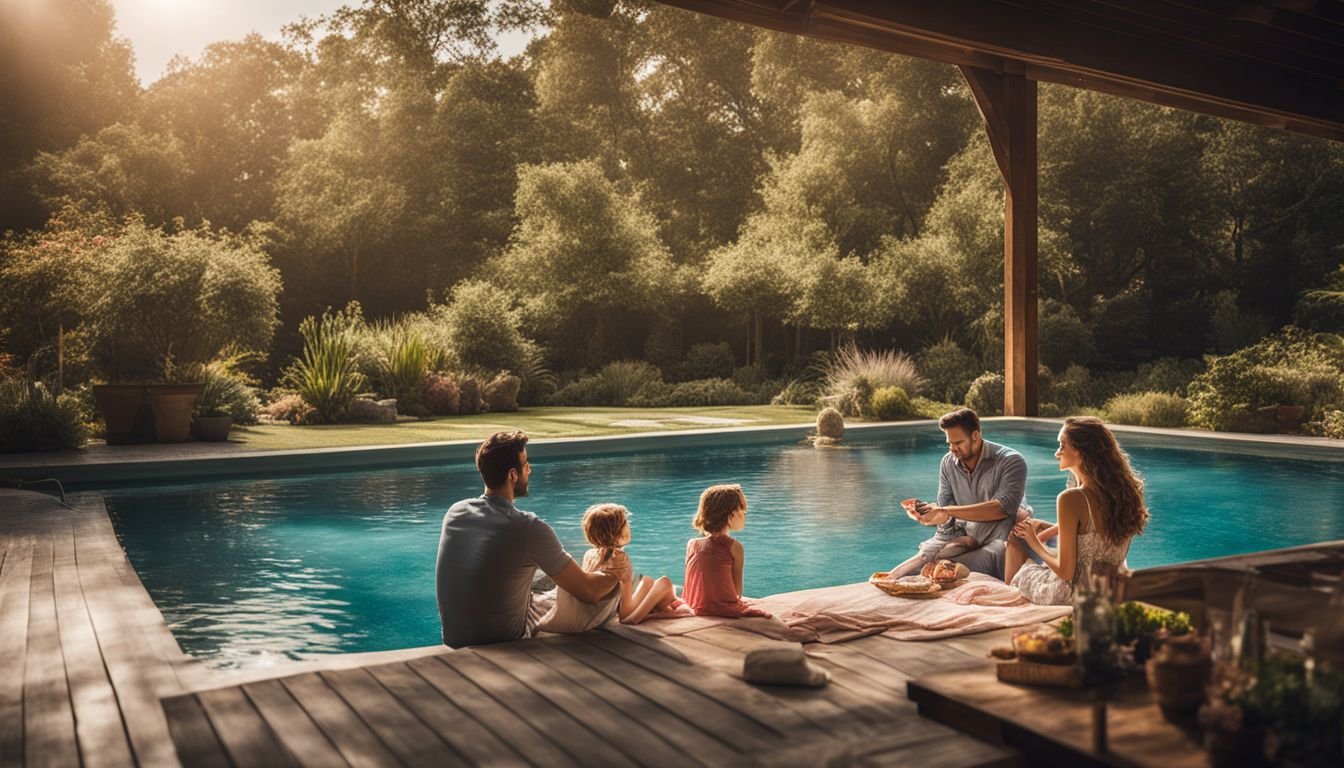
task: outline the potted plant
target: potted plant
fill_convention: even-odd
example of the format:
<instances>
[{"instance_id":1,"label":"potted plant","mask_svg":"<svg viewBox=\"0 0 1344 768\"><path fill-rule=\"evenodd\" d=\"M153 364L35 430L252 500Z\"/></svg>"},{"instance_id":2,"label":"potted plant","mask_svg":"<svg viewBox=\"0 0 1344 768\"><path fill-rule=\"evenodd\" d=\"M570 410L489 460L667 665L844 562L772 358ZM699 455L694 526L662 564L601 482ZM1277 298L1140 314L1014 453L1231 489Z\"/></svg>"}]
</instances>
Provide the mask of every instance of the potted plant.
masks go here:
<instances>
[{"instance_id":1,"label":"potted plant","mask_svg":"<svg viewBox=\"0 0 1344 768\"><path fill-rule=\"evenodd\" d=\"M251 424L256 422L256 414L260 407L255 392L249 384L251 380L239 370L239 366L248 360L250 356L242 353L234 353L199 367L199 377L203 384L202 392L196 403L195 416L192 422L192 432L198 441L225 442L234 423Z\"/></svg>"},{"instance_id":2,"label":"potted plant","mask_svg":"<svg viewBox=\"0 0 1344 768\"><path fill-rule=\"evenodd\" d=\"M99 412L103 417L106 426L105 439L108 445L117 445L155 442L154 417L148 398L146 386L142 384L99 384L93 386L93 393Z\"/></svg>"}]
</instances>

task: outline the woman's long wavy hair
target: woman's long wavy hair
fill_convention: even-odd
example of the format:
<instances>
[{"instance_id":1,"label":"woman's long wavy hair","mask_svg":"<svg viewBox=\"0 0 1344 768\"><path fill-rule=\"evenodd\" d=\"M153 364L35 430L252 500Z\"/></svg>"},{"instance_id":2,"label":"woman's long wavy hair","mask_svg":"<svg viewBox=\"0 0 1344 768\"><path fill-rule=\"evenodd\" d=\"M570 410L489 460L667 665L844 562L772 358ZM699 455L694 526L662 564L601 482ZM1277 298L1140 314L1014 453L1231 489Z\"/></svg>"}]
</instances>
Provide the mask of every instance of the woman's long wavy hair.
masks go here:
<instances>
[{"instance_id":1,"label":"woman's long wavy hair","mask_svg":"<svg viewBox=\"0 0 1344 768\"><path fill-rule=\"evenodd\" d=\"M1111 544L1118 544L1143 531L1149 516L1144 499L1143 481L1132 469L1128 456L1119 446L1113 434L1102 421L1094 417L1070 417L1065 420L1063 431L1067 443L1080 454L1083 472L1093 484L1093 488L1107 501L1110 510L1095 522L1100 532Z\"/></svg>"}]
</instances>

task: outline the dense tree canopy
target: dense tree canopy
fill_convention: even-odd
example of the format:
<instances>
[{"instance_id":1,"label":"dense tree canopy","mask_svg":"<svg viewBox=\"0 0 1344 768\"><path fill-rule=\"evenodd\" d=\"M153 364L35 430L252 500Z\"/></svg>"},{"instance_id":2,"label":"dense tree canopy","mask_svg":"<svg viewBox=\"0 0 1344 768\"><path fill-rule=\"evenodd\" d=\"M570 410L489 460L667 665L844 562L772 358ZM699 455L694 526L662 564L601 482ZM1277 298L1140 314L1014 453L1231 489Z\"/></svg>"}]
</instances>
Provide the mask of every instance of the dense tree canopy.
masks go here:
<instances>
[{"instance_id":1,"label":"dense tree canopy","mask_svg":"<svg viewBox=\"0 0 1344 768\"><path fill-rule=\"evenodd\" d=\"M637 0L366 0L291 27L284 39L221 41L141 90L107 0L54 0L0 5L0 157L0 272L13 281L0 305L0 351L28 359L50 347L53 326L81 325L81 302L60 286L89 269L94 238L126 231L234 243L221 233L247 233L247 263L282 280L280 352L295 351L299 320L357 299L371 320L424 309L427 297L452 297L446 316L473 318L468 302L482 302L512 349L566 373L638 356L673 365L695 344L730 342L735 359L759 364L774 377L841 341L935 352L948 361L972 353L986 370L1001 367L1003 188L973 102L956 68L756 29ZM1295 319L1321 329L1337 323L1344 241L1344 145L1050 85L1040 86L1040 251L1042 362L1057 371L1073 363L1126 371L1155 359L1230 352ZM501 30L531 35L524 53L505 58L495 42Z\"/></svg>"}]
</instances>

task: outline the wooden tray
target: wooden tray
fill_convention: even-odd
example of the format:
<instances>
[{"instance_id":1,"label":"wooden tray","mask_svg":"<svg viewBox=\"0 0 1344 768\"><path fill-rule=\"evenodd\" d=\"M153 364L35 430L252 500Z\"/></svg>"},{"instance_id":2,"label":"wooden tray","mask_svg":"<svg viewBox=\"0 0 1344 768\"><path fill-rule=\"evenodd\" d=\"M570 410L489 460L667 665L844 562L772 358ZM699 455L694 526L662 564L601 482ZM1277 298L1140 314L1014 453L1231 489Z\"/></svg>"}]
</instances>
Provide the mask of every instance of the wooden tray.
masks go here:
<instances>
[{"instance_id":1,"label":"wooden tray","mask_svg":"<svg viewBox=\"0 0 1344 768\"><path fill-rule=\"evenodd\" d=\"M997 677L1000 681L1019 684L1075 688L1084 687L1078 668L1073 665L1060 665L1014 660L1012 661L1001 661L996 664Z\"/></svg>"}]
</instances>

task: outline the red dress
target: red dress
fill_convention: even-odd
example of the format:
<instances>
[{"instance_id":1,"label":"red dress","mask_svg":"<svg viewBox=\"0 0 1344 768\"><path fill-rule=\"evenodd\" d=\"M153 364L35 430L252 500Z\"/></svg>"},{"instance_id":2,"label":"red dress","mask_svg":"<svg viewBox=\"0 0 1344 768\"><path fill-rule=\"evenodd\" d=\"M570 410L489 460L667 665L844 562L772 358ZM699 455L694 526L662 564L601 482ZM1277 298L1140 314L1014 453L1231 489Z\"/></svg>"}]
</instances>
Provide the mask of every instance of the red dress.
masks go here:
<instances>
[{"instance_id":1,"label":"red dress","mask_svg":"<svg viewBox=\"0 0 1344 768\"><path fill-rule=\"evenodd\" d=\"M725 535L716 535L692 540L688 543L682 599L696 615L706 615L730 617L771 616L768 612L752 607L749 602L737 594L733 576L732 537Z\"/></svg>"}]
</instances>

